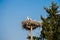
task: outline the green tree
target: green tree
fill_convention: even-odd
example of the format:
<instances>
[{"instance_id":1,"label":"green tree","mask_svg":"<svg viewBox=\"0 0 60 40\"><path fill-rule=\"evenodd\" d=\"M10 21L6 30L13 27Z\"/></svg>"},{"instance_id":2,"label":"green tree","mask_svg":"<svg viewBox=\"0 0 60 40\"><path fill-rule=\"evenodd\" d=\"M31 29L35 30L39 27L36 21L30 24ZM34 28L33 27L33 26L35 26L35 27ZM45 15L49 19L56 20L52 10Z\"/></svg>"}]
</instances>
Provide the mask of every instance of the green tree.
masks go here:
<instances>
[{"instance_id":1,"label":"green tree","mask_svg":"<svg viewBox=\"0 0 60 40\"><path fill-rule=\"evenodd\" d=\"M33 36L33 40L39 40L40 38L36 36ZM27 39L30 40L31 37L29 36L28 35Z\"/></svg>"},{"instance_id":2,"label":"green tree","mask_svg":"<svg viewBox=\"0 0 60 40\"><path fill-rule=\"evenodd\" d=\"M57 4L53 2L52 1L52 5L48 8L44 8L48 14L47 18L43 18L41 15L41 18L43 22L42 23L42 29L43 27L41 34L41 35L43 39L44 40L45 37L47 40L60 40L60 23L59 25L60 21L60 14L58 14L59 12L58 8L60 7L58 6L57 5Z\"/></svg>"}]
</instances>

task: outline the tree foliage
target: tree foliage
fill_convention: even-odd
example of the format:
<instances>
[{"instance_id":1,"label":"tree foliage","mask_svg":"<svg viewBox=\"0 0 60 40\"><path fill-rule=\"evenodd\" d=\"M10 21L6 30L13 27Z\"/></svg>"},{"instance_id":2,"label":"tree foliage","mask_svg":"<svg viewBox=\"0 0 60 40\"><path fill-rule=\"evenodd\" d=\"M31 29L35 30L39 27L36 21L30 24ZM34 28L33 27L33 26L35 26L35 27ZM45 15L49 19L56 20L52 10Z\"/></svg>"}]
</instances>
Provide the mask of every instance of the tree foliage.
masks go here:
<instances>
[{"instance_id":1,"label":"tree foliage","mask_svg":"<svg viewBox=\"0 0 60 40\"><path fill-rule=\"evenodd\" d=\"M53 2L52 1L52 5L48 8L46 8L48 7L44 8L48 14L47 18L43 18L41 15L41 18L43 22L42 25L43 23L42 28L43 28L41 33L42 37L47 39L48 40L60 40L60 23L59 25L60 21L60 14L58 14L59 12L58 8L60 7L58 6L57 5L57 4Z\"/></svg>"}]
</instances>

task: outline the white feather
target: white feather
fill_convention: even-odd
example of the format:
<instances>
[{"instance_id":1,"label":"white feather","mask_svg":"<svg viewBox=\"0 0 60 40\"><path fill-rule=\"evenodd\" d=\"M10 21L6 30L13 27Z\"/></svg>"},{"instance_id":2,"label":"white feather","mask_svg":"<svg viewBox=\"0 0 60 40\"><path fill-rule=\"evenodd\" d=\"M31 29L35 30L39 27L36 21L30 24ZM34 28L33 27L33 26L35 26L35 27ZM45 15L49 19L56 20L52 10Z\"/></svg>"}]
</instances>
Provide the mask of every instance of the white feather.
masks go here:
<instances>
[{"instance_id":1,"label":"white feather","mask_svg":"<svg viewBox=\"0 0 60 40\"><path fill-rule=\"evenodd\" d=\"M33 20L28 16L27 16L27 20Z\"/></svg>"}]
</instances>

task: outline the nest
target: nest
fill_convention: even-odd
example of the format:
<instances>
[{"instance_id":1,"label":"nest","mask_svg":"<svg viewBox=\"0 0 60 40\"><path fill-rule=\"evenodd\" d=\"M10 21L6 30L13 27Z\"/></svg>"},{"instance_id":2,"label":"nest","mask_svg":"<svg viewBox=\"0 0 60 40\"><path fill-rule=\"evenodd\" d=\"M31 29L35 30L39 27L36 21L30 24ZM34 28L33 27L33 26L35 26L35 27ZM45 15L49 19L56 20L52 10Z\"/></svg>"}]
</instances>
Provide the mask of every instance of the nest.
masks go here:
<instances>
[{"instance_id":1,"label":"nest","mask_svg":"<svg viewBox=\"0 0 60 40\"><path fill-rule=\"evenodd\" d=\"M32 20L26 20L22 22L23 29L24 28L28 30L30 30L31 25L33 30L34 29L38 27L40 27L40 23L36 21Z\"/></svg>"}]
</instances>

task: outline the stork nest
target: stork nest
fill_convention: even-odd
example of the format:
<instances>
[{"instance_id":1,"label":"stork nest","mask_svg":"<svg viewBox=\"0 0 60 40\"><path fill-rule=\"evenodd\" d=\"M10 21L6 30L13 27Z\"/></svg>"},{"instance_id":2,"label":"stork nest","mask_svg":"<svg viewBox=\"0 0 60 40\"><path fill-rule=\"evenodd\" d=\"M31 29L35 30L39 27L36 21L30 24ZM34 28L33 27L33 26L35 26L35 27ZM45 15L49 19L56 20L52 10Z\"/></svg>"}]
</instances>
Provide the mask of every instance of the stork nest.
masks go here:
<instances>
[{"instance_id":1,"label":"stork nest","mask_svg":"<svg viewBox=\"0 0 60 40\"><path fill-rule=\"evenodd\" d=\"M38 27L40 27L40 23L36 21L30 20L26 20L22 22L23 29L24 28L28 30L30 30L31 25L33 30L34 29Z\"/></svg>"}]
</instances>

